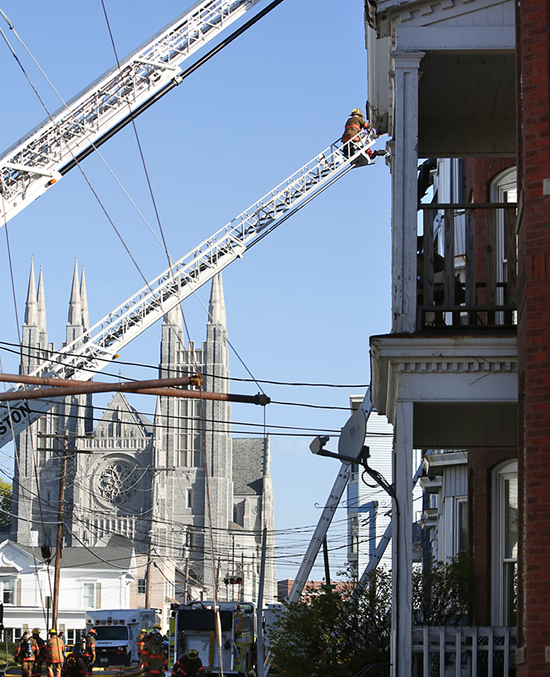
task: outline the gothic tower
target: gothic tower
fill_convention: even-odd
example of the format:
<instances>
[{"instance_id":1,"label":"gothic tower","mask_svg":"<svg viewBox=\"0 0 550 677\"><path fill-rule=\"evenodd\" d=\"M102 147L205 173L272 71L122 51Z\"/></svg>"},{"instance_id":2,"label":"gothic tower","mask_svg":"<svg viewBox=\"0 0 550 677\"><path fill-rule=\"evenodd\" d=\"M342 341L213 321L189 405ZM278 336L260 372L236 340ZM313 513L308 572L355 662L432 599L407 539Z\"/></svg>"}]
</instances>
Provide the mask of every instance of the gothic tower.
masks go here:
<instances>
[{"instance_id":1,"label":"gothic tower","mask_svg":"<svg viewBox=\"0 0 550 677\"><path fill-rule=\"evenodd\" d=\"M156 504L159 528L165 531L157 540L164 543L163 553L181 562L190 572L190 576L207 587L213 585L212 540L215 553L227 548L227 530L232 508L232 477L230 423L230 408L228 403L186 398L160 397L155 420L156 426L155 454L158 471ZM162 330L160 378L201 373L204 391L228 392L229 379L227 340L224 303L221 279L218 275L212 283L206 340L198 350L192 341L186 345L180 308L176 308L165 317ZM199 388L190 386L197 394Z\"/></svg>"},{"instance_id":2,"label":"gothic tower","mask_svg":"<svg viewBox=\"0 0 550 677\"><path fill-rule=\"evenodd\" d=\"M18 542L25 545L54 545L58 517L59 495L59 481L64 450L63 434L67 433L66 445L69 451L74 449L73 436L91 432L93 424L91 395L77 395L66 398L16 438L14 481L14 512L17 516L13 528ZM48 343L44 283L41 268L37 291L35 282L34 263L31 264L22 336L22 362L20 368L21 374L30 374L45 360L55 355L54 343ZM70 343L84 333L87 327L87 305L85 316L82 311L81 292L86 299L86 291L82 274L82 286L78 286L78 270L75 262L66 333L66 344ZM78 460L72 454L67 454L65 505L73 505L73 478ZM68 545L72 544L72 516L69 511L65 516L68 527L66 537Z\"/></svg>"},{"instance_id":3,"label":"gothic tower","mask_svg":"<svg viewBox=\"0 0 550 677\"><path fill-rule=\"evenodd\" d=\"M262 529L266 525L270 536L265 601L275 601L273 492L270 478L268 440L230 438L231 411L228 402L163 396L157 398L154 424L130 405L124 394L115 394L94 429L94 411L90 394L69 397L18 437L14 486L17 516L15 536L20 544L54 544L57 518L61 441L50 437L39 437L37 432L78 434L66 473L65 538L69 545L97 546L108 543L112 537L125 537L141 555L174 561L182 584L178 601L186 601L194 594L212 595L215 576L242 575L244 583L238 588L220 588L220 598L254 600L257 593ZM217 275L212 282L205 342L198 348L185 337L180 307L166 313L162 326L159 378L202 374L202 391L229 393L228 345L225 306L221 275ZM54 348L48 342L42 273L36 290L32 265L23 331L25 374L35 368ZM83 270L79 281L75 263L65 341L78 343L88 328L87 296ZM186 388L200 396L197 384Z\"/></svg>"}]
</instances>

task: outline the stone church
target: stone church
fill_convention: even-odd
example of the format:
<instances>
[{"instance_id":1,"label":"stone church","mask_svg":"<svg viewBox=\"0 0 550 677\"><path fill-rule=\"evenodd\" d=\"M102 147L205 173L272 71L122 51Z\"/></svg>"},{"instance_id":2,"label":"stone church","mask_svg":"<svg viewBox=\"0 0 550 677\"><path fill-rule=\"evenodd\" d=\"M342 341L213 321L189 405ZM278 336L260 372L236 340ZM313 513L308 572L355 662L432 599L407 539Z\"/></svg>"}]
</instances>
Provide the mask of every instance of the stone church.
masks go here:
<instances>
[{"instance_id":1,"label":"stone church","mask_svg":"<svg viewBox=\"0 0 550 677\"><path fill-rule=\"evenodd\" d=\"M143 560L174 564L166 570L175 571L171 587L175 599L180 602L195 598L211 599L216 581L219 599L257 600L259 580L262 533L264 526L268 535L264 603L276 602L273 493L270 471L269 439L231 438L231 410L228 402L158 396L153 422L136 410L122 393L116 393L105 409L94 409L91 394L70 396L20 435L16 442L13 537L19 544L55 547L58 515L63 440L52 436L66 431L79 437L69 444L65 474L64 541L68 546L93 547L115 543L130 543ZM221 275L213 278L205 340L199 348L185 338L179 307L166 314L161 328L159 379L202 372L204 392L229 392L228 348L225 307ZM23 330L23 350L22 373L28 373L47 358L55 358L55 346L48 341L43 273L36 288L34 268L31 264ZM86 333L89 325L86 286L83 270L80 278L75 264L66 331L67 343ZM243 578L240 585L226 585L223 579Z\"/></svg>"}]
</instances>

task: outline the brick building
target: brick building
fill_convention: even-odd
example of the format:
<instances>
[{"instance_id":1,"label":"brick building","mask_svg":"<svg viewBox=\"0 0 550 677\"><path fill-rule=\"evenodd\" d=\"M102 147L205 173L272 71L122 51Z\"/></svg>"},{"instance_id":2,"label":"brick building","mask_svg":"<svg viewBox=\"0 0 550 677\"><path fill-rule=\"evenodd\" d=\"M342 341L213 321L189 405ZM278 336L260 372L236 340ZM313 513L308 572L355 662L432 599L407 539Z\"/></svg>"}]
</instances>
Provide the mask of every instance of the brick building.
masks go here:
<instances>
[{"instance_id":1,"label":"brick building","mask_svg":"<svg viewBox=\"0 0 550 677\"><path fill-rule=\"evenodd\" d=\"M392 333L371 338L373 404L395 425L394 468L400 516L393 552L394 586L392 661L394 675L411 675L411 615L407 603L411 593L412 511L411 499L412 449L468 450L469 539L474 549L477 571L476 624L517 625L516 671L518 675L547 675L550 658L548 623L550 565L548 491L550 423L550 231L548 227L550 186L549 71L549 6L541 1L458 0L428 1L366 0L369 95L369 117L378 131L390 135L392 186ZM417 166L422 157L465 161L463 175L450 175L450 193L436 205L418 205Z\"/></svg>"}]
</instances>

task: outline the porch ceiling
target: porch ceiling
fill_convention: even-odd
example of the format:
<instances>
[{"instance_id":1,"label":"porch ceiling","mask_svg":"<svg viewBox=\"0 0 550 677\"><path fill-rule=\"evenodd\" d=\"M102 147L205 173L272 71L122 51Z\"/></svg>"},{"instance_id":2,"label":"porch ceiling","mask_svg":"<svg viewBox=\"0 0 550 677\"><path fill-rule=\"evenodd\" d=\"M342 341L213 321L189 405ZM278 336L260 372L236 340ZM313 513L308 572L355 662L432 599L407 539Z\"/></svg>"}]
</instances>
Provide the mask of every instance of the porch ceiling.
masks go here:
<instances>
[{"instance_id":1,"label":"porch ceiling","mask_svg":"<svg viewBox=\"0 0 550 677\"><path fill-rule=\"evenodd\" d=\"M508 402L490 403L461 403L415 403L413 425L413 447L419 449L436 449L517 448L517 404Z\"/></svg>"},{"instance_id":2,"label":"porch ceiling","mask_svg":"<svg viewBox=\"0 0 550 677\"><path fill-rule=\"evenodd\" d=\"M388 335L371 338L372 399L374 406L394 424L397 402L413 402L413 442L415 448L459 448L515 447L517 443L517 348L515 335L497 335L481 337L459 336Z\"/></svg>"},{"instance_id":3,"label":"porch ceiling","mask_svg":"<svg viewBox=\"0 0 550 677\"><path fill-rule=\"evenodd\" d=\"M458 53L428 52L422 60L419 87L419 157L511 156L516 154L515 57L513 53L498 52L472 53Z\"/></svg>"}]
</instances>

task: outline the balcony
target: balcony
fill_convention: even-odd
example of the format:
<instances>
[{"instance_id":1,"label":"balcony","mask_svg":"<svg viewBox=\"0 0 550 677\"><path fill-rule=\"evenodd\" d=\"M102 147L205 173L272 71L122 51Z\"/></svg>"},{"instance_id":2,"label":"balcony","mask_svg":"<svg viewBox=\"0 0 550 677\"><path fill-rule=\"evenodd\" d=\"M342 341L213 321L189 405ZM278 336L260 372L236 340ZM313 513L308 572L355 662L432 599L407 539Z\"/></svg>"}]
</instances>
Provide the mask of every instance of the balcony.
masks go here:
<instances>
[{"instance_id":1,"label":"balcony","mask_svg":"<svg viewBox=\"0 0 550 677\"><path fill-rule=\"evenodd\" d=\"M517 322L517 282L516 203L420 204L422 233L418 238L417 265L417 302L416 331L445 330L514 330Z\"/></svg>"}]
</instances>

